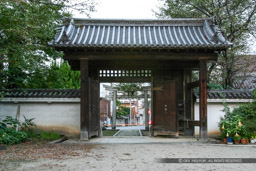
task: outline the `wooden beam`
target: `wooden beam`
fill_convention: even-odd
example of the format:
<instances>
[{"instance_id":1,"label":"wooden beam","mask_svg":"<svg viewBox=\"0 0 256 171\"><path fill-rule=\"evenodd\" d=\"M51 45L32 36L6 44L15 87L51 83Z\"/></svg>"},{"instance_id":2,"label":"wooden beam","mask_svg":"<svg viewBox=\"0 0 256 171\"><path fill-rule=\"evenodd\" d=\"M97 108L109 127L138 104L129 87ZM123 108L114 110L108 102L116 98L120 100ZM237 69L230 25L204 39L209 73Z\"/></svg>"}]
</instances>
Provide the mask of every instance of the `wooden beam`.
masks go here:
<instances>
[{"instance_id":1,"label":"wooden beam","mask_svg":"<svg viewBox=\"0 0 256 171\"><path fill-rule=\"evenodd\" d=\"M90 60L142 60L169 60L190 61L194 61L199 60L199 56L204 56L209 60L214 60L216 61L218 57L218 54L213 52L200 52L196 53L192 52L167 52L169 51L164 52L154 51L150 52L144 51L140 52L134 51L136 52L126 51L115 51L117 52L109 51L96 51L98 52L91 51L87 51L85 53L82 49L82 51L74 51L70 50L65 52L64 59L77 60L87 57Z\"/></svg>"},{"instance_id":2,"label":"wooden beam","mask_svg":"<svg viewBox=\"0 0 256 171\"><path fill-rule=\"evenodd\" d=\"M201 122L200 129L200 139L205 140L207 140L208 136L207 125L207 63L206 59L200 59L199 66L200 66L199 70L200 88L199 86L200 92L199 90L200 96L199 108L200 118L200 124Z\"/></svg>"},{"instance_id":3,"label":"wooden beam","mask_svg":"<svg viewBox=\"0 0 256 171\"><path fill-rule=\"evenodd\" d=\"M151 77L99 77L99 81L104 83L105 82L117 82L121 83L130 82L128 83L137 82L151 82Z\"/></svg>"},{"instance_id":4,"label":"wooden beam","mask_svg":"<svg viewBox=\"0 0 256 171\"><path fill-rule=\"evenodd\" d=\"M186 84L187 89L190 89L195 88L200 86L200 80L192 82Z\"/></svg>"},{"instance_id":5,"label":"wooden beam","mask_svg":"<svg viewBox=\"0 0 256 171\"><path fill-rule=\"evenodd\" d=\"M184 68L199 69L199 65L198 61L189 61L185 62L179 61L161 60L162 61L156 60L126 60L125 62L122 60L103 60L99 61L97 60L93 60L95 61L90 61L90 67L98 68L102 70L107 69L133 69L131 70L138 69L180 69Z\"/></svg>"},{"instance_id":6,"label":"wooden beam","mask_svg":"<svg viewBox=\"0 0 256 171\"><path fill-rule=\"evenodd\" d=\"M107 69L105 70L118 69L129 69L133 70L138 69L173 69L195 69L195 70L199 69L199 65L198 61L185 61L187 62L181 61L161 60L126 60L125 62L122 60L94 60L90 60L89 63L89 68L93 68L101 70ZM78 59L70 60L72 59L67 59L69 63L71 66L72 70L80 70L80 62Z\"/></svg>"},{"instance_id":7,"label":"wooden beam","mask_svg":"<svg viewBox=\"0 0 256 171\"><path fill-rule=\"evenodd\" d=\"M81 84L81 89L80 87L81 94L80 113L80 140L88 140L90 136L90 126L89 107L89 78L88 73L89 75L88 60L86 59L82 59L84 60L80 60L80 66Z\"/></svg>"}]
</instances>

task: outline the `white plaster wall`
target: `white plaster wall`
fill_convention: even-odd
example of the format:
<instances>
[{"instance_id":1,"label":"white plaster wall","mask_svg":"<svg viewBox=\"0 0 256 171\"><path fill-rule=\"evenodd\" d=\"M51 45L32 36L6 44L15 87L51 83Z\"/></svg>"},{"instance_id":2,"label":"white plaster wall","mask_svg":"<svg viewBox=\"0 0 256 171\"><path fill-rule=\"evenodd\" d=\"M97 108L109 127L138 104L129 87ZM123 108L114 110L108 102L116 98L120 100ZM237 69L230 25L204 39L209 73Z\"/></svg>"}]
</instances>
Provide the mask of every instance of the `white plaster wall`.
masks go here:
<instances>
[{"instance_id":1,"label":"white plaster wall","mask_svg":"<svg viewBox=\"0 0 256 171\"><path fill-rule=\"evenodd\" d=\"M20 118L23 122L23 114L27 118L35 118L34 121L37 125L36 129L41 130L54 131L70 136L78 136L80 133L80 105L79 101L73 102L51 102L53 103L45 102L32 102L21 102L17 103L9 102L0 102L0 118L4 118L5 116L9 116L16 117L18 103L20 106Z\"/></svg>"},{"instance_id":2,"label":"white plaster wall","mask_svg":"<svg viewBox=\"0 0 256 171\"><path fill-rule=\"evenodd\" d=\"M42 130L52 130L66 135L73 136L79 136L80 132L80 99L48 99L44 98L38 99L32 98L34 99L8 98L10 99L5 98L0 100L0 118L4 118L5 116L9 116L16 117L18 103L21 107L21 112L20 117L23 121L23 115L29 118L35 118L34 122L36 123L37 129ZM207 105L208 125L208 134L211 136L215 136L220 134L218 124L220 117L225 114L221 111L224 107L221 100L215 100L211 101L209 100ZM231 100L227 101L230 108L232 109L237 106L249 101L247 100ZM195 120L199 120L199 104L197 101L195 104ZM195 127L195 134L199 136L199 127ZM124 124L124 120L119 122L116 124Z\"/></svg>"},{"instance_id":3,"label":"white plaster wall","mask_svg":"<svg viewBox=\"0 0 256 171\"><path fill-rule=\"evenodd\" d=\"M225 113L222 111L224 108L223 104L220 102L208 102L207 105L207 115L208 135L211 136L215 136L220 135L220 133L218 125L219 122L221 117L224 116ZM242 104L246 102L245 101L241 101L233 102L235 101L231 101L229 102L228 103L229 108L230 106L231 111L236 107L237 107ZM195 120L199 120L199 102L195 103ZM199 127L195 127L195 135L199 135Z\"/></svg>"}]
</instances>

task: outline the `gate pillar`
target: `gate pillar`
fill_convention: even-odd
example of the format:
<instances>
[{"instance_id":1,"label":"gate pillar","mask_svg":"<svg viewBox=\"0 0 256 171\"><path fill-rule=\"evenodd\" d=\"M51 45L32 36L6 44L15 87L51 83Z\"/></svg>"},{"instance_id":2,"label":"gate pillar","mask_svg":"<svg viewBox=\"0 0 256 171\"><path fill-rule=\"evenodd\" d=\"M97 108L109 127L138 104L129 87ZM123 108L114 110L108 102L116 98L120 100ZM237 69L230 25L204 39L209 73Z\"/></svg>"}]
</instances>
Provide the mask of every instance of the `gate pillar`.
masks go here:
<instances>
[{"instance_id":1,"label":"gate pillar","mask_svg":"<svg viewBox=\"0 0 256 171\"><path fill-rule=\"evenodd\" d=\"M80 95L81 93L80 111L80 140L88 140L90 136L89 134L90 132L90 125L89 106L89 70L88 59L81 59L80 62L80 66L81 82Z\"/></svg>"}]
</instances>

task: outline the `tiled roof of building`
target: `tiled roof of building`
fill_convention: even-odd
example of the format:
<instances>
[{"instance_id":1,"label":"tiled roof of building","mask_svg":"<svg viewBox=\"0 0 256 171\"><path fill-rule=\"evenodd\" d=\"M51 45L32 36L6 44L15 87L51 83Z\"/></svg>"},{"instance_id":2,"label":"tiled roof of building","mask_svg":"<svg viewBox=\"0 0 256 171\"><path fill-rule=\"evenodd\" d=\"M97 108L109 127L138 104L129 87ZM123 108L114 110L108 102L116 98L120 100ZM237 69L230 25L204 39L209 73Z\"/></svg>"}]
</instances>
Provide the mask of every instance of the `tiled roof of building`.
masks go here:
<instances>
[{"instance_id":1,"label":"tiled roof of building","mask_svg":"<svg viewBox=\"0 0 256 171\"><path fill-rule=\"evenodd\" d=\"M67 21L59 30L55 38L50 44L51 45L57 47L72 47L95 48L164 48L168 49L185 48L196 48L225 49L233 44L223 37L218 27L213 24L213 19L194 19L190 18L188 19L178 19L156 20L114 20L92 19L72 19Z\"/></svg>"},{"instance_id":2,"label":"tiled roof of building","mask_svg":"<svg viewBox=\"0 0 256 171\"><path fill-rule=\"evenodd\" d=\"M80 98L80 90L74 89L25 89L23 90L2 90L3 97L23 98ZM207 93L207 98L210 99L222 99L224 95L225 99L253 99L253 94L252 90L208 90ZM194 94L199 99L199 95L198 91L195 91Z\"/></svg>"},{"instance_id":3,"label":"tiled roof of building","mask_svg":"<svg viewBox=\"0 0 256 171\"><path fill-rule=\"evenodd\" d=\"M256 87L256 73L252 74L250 75L252 76L249 76L245 79L244 80L240 79L235 80L233 84L234 87L242 89L255 89Z\"/></svg>"},{"instance_id":4,"label":"tiled roof of building","mask_svg":"<svg viewBox=\"0 0 256 171\"><path fill-rule=\"evenodd\" d=\"M17 90L13 89L11 90L3 90L1 91L4 98L5 97L24 98L79 98L80 96L80 90L74 89L31 89Z\"/></svg>"},{"instance_id":5,"label":"tiled roof of building","mask_svg":"<svg viewBox=\"0 0 256 171\"><path fill-rule=\"evenodd\" d=\"M253 99L253 91L251 90L246 89L244 90L239 90L235 89L233 90L208 90L207 93L207 99L223 99L223 97L226 99ZM194 94L196 97L197 98L199 98L199 92L197 91L195 91Z\"/></svg>"}]
</instances>

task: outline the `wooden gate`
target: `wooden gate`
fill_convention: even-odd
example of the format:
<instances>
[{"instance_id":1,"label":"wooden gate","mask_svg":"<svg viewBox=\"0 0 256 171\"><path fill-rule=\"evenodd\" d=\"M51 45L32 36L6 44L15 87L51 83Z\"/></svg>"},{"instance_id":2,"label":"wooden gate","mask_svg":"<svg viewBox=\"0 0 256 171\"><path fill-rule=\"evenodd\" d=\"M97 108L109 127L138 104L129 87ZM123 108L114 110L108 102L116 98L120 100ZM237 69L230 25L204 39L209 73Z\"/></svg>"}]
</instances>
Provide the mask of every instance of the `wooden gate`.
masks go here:
<instances>
[{"instance_id":1,"label":"wooden gate","mask_svg":"<svg viewBox=\"0 0 256 171\"><path fill-rule=\"evenodd\" d=\"M170 82L156 82L154 85L153 91L154 95L153 100L154 105L153 112L153 128L152 126L153 132L151 133L155 136L160 135L173 135L177 136L179 135L178 130L178 118L177 113L178 115L177 108L177 89L175 80Z\"/></svg>"},{"instance_id":2,"label":"wooden gate","mask_svg":"<svg viewBox=\"0 0 256 171\"><path fill-rule=\"evenodd\" d=\"M100 120L99 103L99 82L95 80L90 79L90 89L89 93L90 95L89 112L91 122L90 123L90 129L89 138L91 138L93 136L99 136L100 126Z\"/></svg>"}]
</instances>

